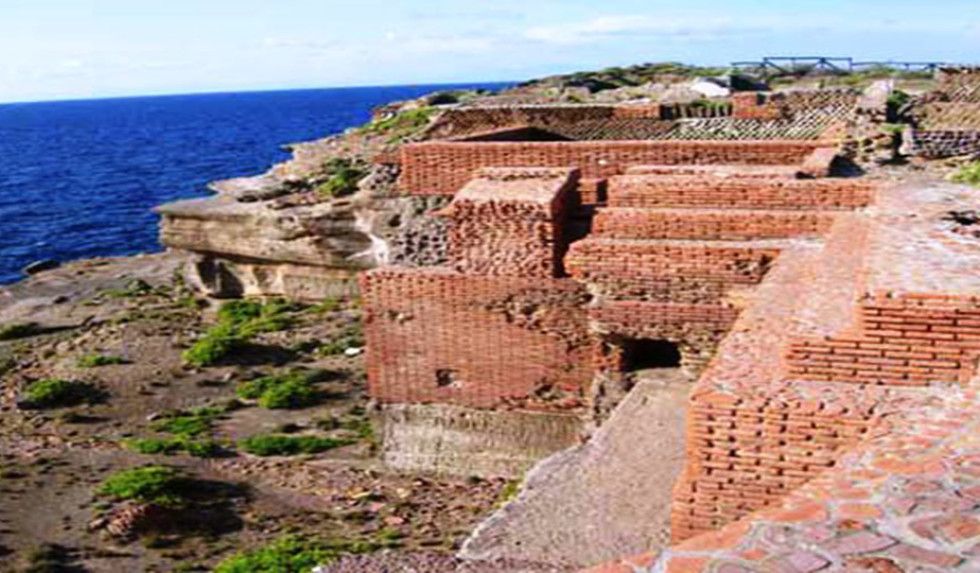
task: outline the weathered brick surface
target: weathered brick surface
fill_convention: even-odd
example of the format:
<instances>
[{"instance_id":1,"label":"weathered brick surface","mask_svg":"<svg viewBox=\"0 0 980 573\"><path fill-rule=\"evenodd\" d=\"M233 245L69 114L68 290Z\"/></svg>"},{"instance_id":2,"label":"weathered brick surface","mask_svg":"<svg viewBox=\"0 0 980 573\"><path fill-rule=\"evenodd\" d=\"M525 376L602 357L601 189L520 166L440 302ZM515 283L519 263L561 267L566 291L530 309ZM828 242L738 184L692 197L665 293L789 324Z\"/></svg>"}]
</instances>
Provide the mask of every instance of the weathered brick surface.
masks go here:
<instances>
[{"instance_id":1,"label":"weathered brick surface","mask_svg":"<svg viewBox=\"0 0 980 573\"><path fill-rule=\"evenodd\" d=\"M729 288L738 285L753 285L760 281L779 252L778 245L750 246L733 243L610 239L590 238L573 244L565 260L566 269L575 279L596 285L607 295L616 298L638 299L669 302L713 302L719 300Z\"/></svg>"},{"instance_id":2,"label":"weathered brick surface","mask_svg":"<svg viewBox=\"0 0 980 573\"><path fill-rule=\"evenodd\" d=\"M766 142L724 141L701 142L691 141L577 141L573 142L474 142L426 142L407 145L402 148L402 174L398 185L409 194L453 194L472 178L476 171L485 167L578 167L585 179L603 179L622 173L631 166L657 164L717 164L784 165L799 164L816 149L828 145L818 141L788 141Z\"/></svg>"},{"instance_id":3,"label":"weathered brick surface","mask_svg":"<svg viewBox=\"0 0 980 573\"><path fill-rule=\"evenodd\" d=\"M593 235L602 238L747 240L807 236L820 236L828 231L834 219L834 214L828 212L700 209L670 209L607 208L599 210L594 220Z\"/></svg>"},{"instance_id":4,"label":"weathered brick surface","mask_svg":"<svg viewBox=\"0 0 980 573\"><path fill-rule=\"evenodd\" d=\"M371 396L383 402L406 403L445 403L479 408L510 407L559 410L579 408L586 384L592 378L592 341L587 330L587 318L584 305L588 298L582 286L571 280L534 278L467 276L444 269L411 270L390 268L371 271L360 276L365 310L368 385Z\"/></svg>"},{"instance_id":5,"label":"weathered brick surface","mask_svg":"<svg viewBox=\"0 0 980 573\"><path fill-rule=\"evenodd\" d=\"M614 177L610 180L609 205L615 207L637 207L646 208L669 207L722 207L730 209L797 209L848 210L866 206L874 200L874 185L868 182L849 179L819 179L805 180L715 177L711 178L675 176L623 175Z\"/></svg>"},{"instance_id":6,"label":"weathered brick surface","mask_svg":"<svg viewBox=\"0 0 980 573\"><path fill-rule=\"evenodd\" d=\"M696 375L702 371L722 339L735 323L739 312L737 308L716 304L687 304L605 300L588 308L588 314L593 331L607 341L614 342L616 338L668 340L677 344L682 357L681 366ZM597 357L594 364L598 370L614 373L623 370L622 355L613 344L611 351Z\"/></svg>"},{"instance_id":7,"label":"weathered brick surface","mask_svg":"<svg viewBox=\"0 0 980 573\"><path fill-rule=\"evenodd\" d=\"M525 168L483 170L456 195L452 203L442 213L449 221L449 263L462 273L491 276L557 277L562 274L562 257L564 253L563 226L566 202L576 184L578 173L571 169Z\"/></svg>"},{"instance_id":8,"label":"weathered brick surface","mask_svg":"<svg viewBox=\"0 0 980 573\"><path fill-rule=\"evenodd\" d=\"M977 359L980 355L980 298L931 295L892 297L879 295L862 303L858 327L852 333L818 339L797 339L792 342L787 357L788 374L797 379L883 385L918 386L963 382L973 376Z\"/></svg>"}]
</instances>

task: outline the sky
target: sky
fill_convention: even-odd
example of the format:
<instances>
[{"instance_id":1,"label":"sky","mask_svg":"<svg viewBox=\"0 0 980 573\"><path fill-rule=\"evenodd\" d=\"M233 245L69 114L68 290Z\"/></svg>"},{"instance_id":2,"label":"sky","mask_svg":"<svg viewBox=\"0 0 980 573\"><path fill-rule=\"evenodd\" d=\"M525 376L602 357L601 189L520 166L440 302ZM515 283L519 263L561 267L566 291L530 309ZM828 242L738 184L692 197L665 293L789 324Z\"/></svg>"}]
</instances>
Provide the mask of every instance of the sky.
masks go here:
<instances>
[{"instance_id":1,"label":"sky","mask_svg":"<svg viewBox=\"0 0 980 573\"><path fill-rule=\"evenodd\" d=\"M699 0L695 2L648 0L356 0L0 0L0 102L204 92L520 80L547 75L644 62L671 61L718 65L770 55L851 56L861 60L980 61L980 3L976 0Z\"/></svg>"}]
</instances>

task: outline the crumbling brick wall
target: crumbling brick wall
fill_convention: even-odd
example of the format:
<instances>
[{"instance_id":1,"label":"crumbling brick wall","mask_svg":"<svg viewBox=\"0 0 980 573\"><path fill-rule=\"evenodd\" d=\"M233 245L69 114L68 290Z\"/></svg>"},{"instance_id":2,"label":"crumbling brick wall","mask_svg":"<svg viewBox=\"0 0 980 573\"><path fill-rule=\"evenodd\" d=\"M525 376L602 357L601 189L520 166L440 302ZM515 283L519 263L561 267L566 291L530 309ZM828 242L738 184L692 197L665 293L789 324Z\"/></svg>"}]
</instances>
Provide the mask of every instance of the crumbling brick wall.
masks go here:
<instances>
[{"instance_id":1,"label":"crumbling brick wall","mask_svg":"<svg viewBox=\"0 0 980 573\"><path fill-rule=\"evenodd\" d=\"M585 306L590 298L581 284L565 279L467 276L445 269L408 270L387 267L360 275L364 301L369 395L384 403L442 403L478 408L518 407L547 410L568 410L582 407L586 387L592 376L592 340L589 334Z\"/></svg>"},{"instance_id":2,"label":"crumbling brick wall","mask_svg":"<svg viewBox=\"0 0 980 573\"><path fill-rule=\"evenodd\" d=\"M584 179L605 179L625 172L627 168L638 165L681 164L793 165L802 163L809 154L827 143L818 141L744 142L738 141L597 141L591 142L575 141L571 142L426 142L406 145L402 149L400 187L406 193L424 195L454 194L468 182L479 169L487 167L578 167Z\"/></svg>"},{"instance_id":3,"label":"crumbling brick wall","mask_svg":"<svg viewBox=\"0 0 980 573\"><path fill-rule=\"evenodd\" d=\"M866 206L874 200L874 185L868 182L849 179L817 179L809 180L677 177L654 177L643 175L624 175L615 177L610 184L611 190L609 200L610 206L651 208L664 207L711 207L724 205L732 209L759 208L797 210L848 210Z\"/></svg>"},{"instance_id":4,"label":"crumbling brick wall","mask_svg":"<svg viewBox=\"0 0 980 573\"><path fill-rule=\"evenodd\" d=\"M594 220L593 236L609 238L747 240L805 236L820 236L829 230L834 218L832 213L816 211L780 211L664 208L660 209L609 208L599 210Z\"/></svg>"},{"instance_id":5,"label":"crumbling brick wall","mask_svg":"<svg viewBox=\"0 0 980 573\"><path fill-rule=\"evenodd\" d=\"M516 276L553 278L562 275L562 259L565 250L564 233L565 204L577 184L578 172L572 169L550 168L488 168L483 170L457 194L448 208L441 214L449 220L449 253L451 266L463 273L488 276Z\"/></svg>"},{"instance_id":6,"label":"crumbling brick wall","mask_svg":"<svg viewBox=\"0 0 980 573\"><path fill-rule=\"evenodd\" d=\"M676 242L599 239L590 238L572 245L565 262L567 269L574 278L593 285L596 292L612 299L632 299L663 302L692 303L717 303L733 287L757 284L768 270L770 263L780 254L777 247L755 247L730 244L718 245L707 242L681 241Z\"/></svg>"},{"instance_id":7,"label":"crumbling brick wall","mask_svg":"<svg viewBox=\"0 0 980 573\"><path fill-rule=\"evenodd\" d=\"M902 152L908 155L915 155L932 159L980 154L980 130L925 130L911 129L906 131L904 146Z\"/></svg>"},{"instance_id":8,"label":"crumbling brick wall","mask_svg":"<svg viewBox=\"0 0 980 573\"><path fill-rule=\"evenodd\" d=\"M603 339L614 344L617 339L636 339L665 340L677 344L681 357L681 366L695 376L703 370L722 338L731 328L738 316L738 308L713 304L692 304L660 303L628 300L630 301L607 301L589 308L589 316L593 330ZM598 364L605 370L613 373L623 371L622 355L614 353Z\"/></svg>"},{"instance_id":9,"label":"crumbling brick wall","mask_svg":"<svg viewBox=\"0 0 980 573\"><path fill-rule=\"evenodd\" d=\"M947 101L980 103L980 67L950 67L939 70L936 77L938 85L937 91L941 93Z\"/></svg>"}]
</instances>

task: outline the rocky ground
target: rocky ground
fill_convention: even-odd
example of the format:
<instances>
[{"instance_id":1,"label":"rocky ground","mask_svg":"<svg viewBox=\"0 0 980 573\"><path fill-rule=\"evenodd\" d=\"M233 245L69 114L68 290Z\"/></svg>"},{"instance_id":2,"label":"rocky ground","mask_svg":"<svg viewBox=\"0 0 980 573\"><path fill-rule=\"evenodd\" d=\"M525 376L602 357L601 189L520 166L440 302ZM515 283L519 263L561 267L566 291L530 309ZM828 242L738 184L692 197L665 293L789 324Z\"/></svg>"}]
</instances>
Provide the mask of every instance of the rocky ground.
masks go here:
<instances>
[{"instance_id":1,"label":"rocky ground","mask_svg":"<svg viewBox=\"0 0 980 573\"><path fill-rule=\"evenodd\" d=\"M514 489L503 480L451 479L390 473L376 460L377 421L364 393L364 373L357 340L359 322L357 300L335 300L316 307L288 307L288 328L265 331L212 367L193 367L181 355L217 322L218 302L195 297L178 279L179 255L157 255L134 258L77 262L0 290L0 343L0 556L1 571L204 571L232 556L273 542L291 534L341 548L340 553L371 553L337 560L327 571L453 571L462 566L451 556L469 531ZM119 471L149 465L175 467L194 484L186 507L178 511L138 502L123 502L99 493L101 484ZM301 409L269 409L235 396L240 383L293 369L319 372L314 404ZM243 452L242 441L257 434L333 438L332 447L321 453L263 457ZM48 378L84 384L89 394L39 409L27 400L27 387ZM139 439L184 440L212 446L206 457L138 453ZM192 418L207 407L203 431L188 434L168 433L162 424L178 415ZM464 570L503 570L488 565Z\"/></svg>"}]
</instances>

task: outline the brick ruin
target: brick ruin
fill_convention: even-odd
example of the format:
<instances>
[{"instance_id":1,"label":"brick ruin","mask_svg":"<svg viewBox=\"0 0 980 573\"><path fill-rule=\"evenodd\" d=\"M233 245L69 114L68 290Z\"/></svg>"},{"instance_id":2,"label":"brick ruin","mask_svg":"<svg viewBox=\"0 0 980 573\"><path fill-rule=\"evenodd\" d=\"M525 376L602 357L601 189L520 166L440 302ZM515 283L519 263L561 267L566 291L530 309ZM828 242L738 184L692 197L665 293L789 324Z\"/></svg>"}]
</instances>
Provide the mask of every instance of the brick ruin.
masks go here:
<instances>
[{"instance_id":1,"label":"brick ruin","mask_svg":"<svg viewBox=\"0 0 980 573\"><path fill-rule=\"evenodd\" d=\"M907 154L931 158L940 158L967 155L980 153L980 68L942 68L937 75L937 89L919 99L912 110L913 124L905 134Z\"/></svg>"},{"instance_id":2,"label":"brick ruin","mask_svg":"<svg viewBox=\"0 0 980 573\"><path fill-rule=\"evenodd\" d=\"M626 141L544 137L559 132L540 110L469 110L457 127L443 122L436 132L453 138L406 145L398 158L403 194L453 198L437 215L448 227L448 261L442 266L382 268L363 274L370 394L385 405L449 405L484 412L530 412L581 420L583 430L601 421L628 383L637 348L696 376L689 402L686 466L673 490L671 549L599 568L595 571L748 571L806 557L818 565L808 571L845 564L847 552L831 550L875 528L887 510L866 495L847 497L863 478L883 475L885 465L866 460L927 447L908 427L929 427L929 440L946 444L956 424L935 421L961 418L976 400L950 389L971 387L980 350L980 285L968 269L979 260L977 248L950 233L942 215L958 202L973 200L941 189L923 190L858 178L829 176L841 142L832 127L842 117L838 93L790 97L749 94L736 97L721 119L734 125L813 119L805 110L831 109L815 138L700 140L653 139ZM763 539L761 531L788 523L802 537L822 518L824 550L800 558L799 541ZM576 111L569 123L602 122L619 130L623 114L605 108ZM924 559L912 537L878 547L906 547L892 561ZM630 117L654 124L674 112L647 109ZM891 500L921 469L902 473L884 499ZM500 120L498 138L485 123ZM959 82L957 95L975 84ZM968 563L954 554L945 563ZM814 498L824 505L813 516Z\"/></svg>"}]
</instances>

